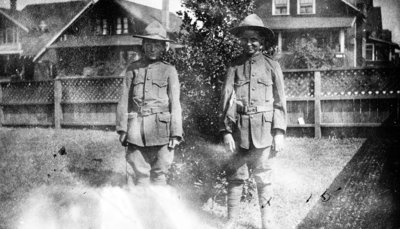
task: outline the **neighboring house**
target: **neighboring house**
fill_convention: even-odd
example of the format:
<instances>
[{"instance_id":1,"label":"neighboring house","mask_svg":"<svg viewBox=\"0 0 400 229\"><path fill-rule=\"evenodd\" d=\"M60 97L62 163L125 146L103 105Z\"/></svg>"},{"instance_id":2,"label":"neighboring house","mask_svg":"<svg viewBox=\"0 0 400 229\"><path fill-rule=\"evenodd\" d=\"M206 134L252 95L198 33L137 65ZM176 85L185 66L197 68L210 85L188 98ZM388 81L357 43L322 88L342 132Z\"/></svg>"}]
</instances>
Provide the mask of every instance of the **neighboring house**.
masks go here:
<instances>
[{"instance_id":1,"label":"neighboring house","mask_svg":"<svg viewBox=\"0 0 400 229\"><path fill-rule=\"evenodd\" d=\"M91 1L81 1L28 5L21 11L0 9L0 67L0 78L9 78L13 75L24 76L23 78L29 80L40 80L53 78L57 75L117 75L124 69L128 62L141 57L141 39L132 37L132 34L140 34L148 24L156 20L166 25L171 36L178 31L181 21L176 15L168 12L168 0L163 0L163 10L153 8L125 0L93 0ZM16 0L12 0L15 6Z\"/></svg>"},{"instance_id":2,"label":"neighboring house","mask_svg":"<svg viewBox=\"0 0 400 229\"><path fill-rule=\"evenodd\" d=\"M93 2L72 21L68 27L63 30L59 37L53 44L48 47L48 51L53 51L57 54L58 70L58 75L88 75L105 76L117 75L124 69L128 62L139 59L141 54L141 45L142 39L132 37L132 34L140 34L148 24L155 20L163 22L163 13L168 11L153 8L139 4L124 0L100 0L96 2ZM171 33L179 31L181 21L175 14L169 13L167 30Z\"/></svg>"},{"instance_id":3,"label":"neighboring house","mask_svg":"<svg viewBox=\"0 0 400 229\"><path fill-rule=\"evenodd\" d=\"M368 16L370 12L376 13L381 8L374 8L372 0L256 0L256 13L261 16L265 24L271 28L276 34L276 43L278 47L278 52L277 57L281 62L284 67L289 65L291 60L289 47L298 39L305 37L312 37L318 47L328 47L335 52L336 58L342 59L343 67L356 67L365 66L366 61L369 57L367 42L372 42L371 38L365 35L373 31L367 31L367 20L379 20L381 24L381 18L376 19L372 16Z\"/></svg>"},{"instance_id":4,"label":"neighboring house","mask_svg":"<svg viewBox=\"0 0 400 229\"><path fill-rule=\"evenodd\" d=\"M75 1L59 3L28 5L20 11L15 10L16 0L11 0L11 7L9 10L5 9L0 9L0 66L2 66L0 70L0 79L8 79L11 77L21 78L29 80L49 78L52 74L52 66L49 62L53 59L51 54L43 55L46 50L46 47L59 32L84 8L87 3L80 1Z\"/></svg>"},{"instance_id":5,"label":"neighboring house","mask_svg":"<svg viewBox=\"0 0 400 229\"><path fill-rule=\"evenodd\" d=\"M369 10L366 22L366 43L365 52L363 56L365 56L365 61L367 66L387 66L398 62L398 55L395 51L400 49L400 46L397 44L392 42L392 34L390 30L383 30L382 26L382 22L381 7L375 7Z\"/></svg>"}]
</instances>

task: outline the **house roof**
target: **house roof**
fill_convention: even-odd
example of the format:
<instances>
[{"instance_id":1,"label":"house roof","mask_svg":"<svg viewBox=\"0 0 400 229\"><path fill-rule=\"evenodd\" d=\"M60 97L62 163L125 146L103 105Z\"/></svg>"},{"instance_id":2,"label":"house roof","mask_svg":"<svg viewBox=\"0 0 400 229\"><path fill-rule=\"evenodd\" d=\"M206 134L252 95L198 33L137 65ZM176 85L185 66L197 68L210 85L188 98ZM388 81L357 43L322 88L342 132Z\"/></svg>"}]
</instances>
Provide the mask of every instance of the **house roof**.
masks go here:
<instances>
[{"instance_id":1,"label":"house roof","mask_svg":"<svg viewBox=\"0 0 400 229\"><path fill-rule=\"evenodd\" d=\"M27 32L30 30L24 25L14 18L17 16L18 12L13 12L9 10L2 8L0 8L0 15L2 15L19 27L26 31Z\"/></svg>"},{"instance_id":2,"label":"house roof","mask_svg":"<svg viewBox=\"0 0 400 229\"><path fill-rule=\"evenodd\" d=\"M398 49L400 49L400 48L399 44L391 42L392 41L388 41L381 39L369 36L371 37L367 38L370 40L368 41L371 41L375 43L378 43L390 46L393 48Z\"/></svg>"},{"instance_id":3,"label":"house roof","mask_svg":"<svg viewBox=\"0 0 400 229\"><path fill-rule=\"evenodd\" d=\"M147 25L154 21L155 20L161 22L162 17L161 13L163 12L161 10L129 1L123 0L114 0L114 1L130 14L135 20L138 20L144 24ZM181 19L176 15L170 12L169 17L169 26L168 31L171 32L175 32L179 31L181 23L182 23Z\"/></svg>"},{"instance_id":4,"label":"house roof","mask_svg":"<svg viewBox=\"0 0 400 229\"><path fill-rule=\"evenodd\" d=\"M22 37L22 44L23 56L36 56L57 33L87 4L82 1L70 1L72 2L67 2L44 4L27 5L19 14L17 20L26 26L30 31L29 33ZM40 31L40 23L43 22L47 25L45 32Z\"/></svg>"},{"instance_id":5,"label":"house roof","mask_svg":"<svg viewBox=\"0 0 400 229\"><path fill-rule=\"evenodd\" d=\"M274 17L272 18L264 18L263 20L265 25L272 29L277 30L285 30L306 29L313 29L336 28L346 28L353 27L354 23L355 23L356 17Z\"/></svg>"},{"instance_id":6,"label":"house roof","mask_svg":"<svg viewBox=\"0 0 400 229\"><path fill-rule=\"evenodd\" d=\"M59 41L55 43L48 46L50 48L83 47L108 46L126 45L124 46L133 45L141 45L141 39L134 38L130 35L117 35L113 36L98 36L76 37L70 37L64 41ZM124 0L102 0L105 1L112 1L114 2L127 12L131 19L135 21L135 27L141 27L139 31L143 30L145 26L146 26L155 20L161 21L161 10ZM170 20L168 32L170 33L179 31L181 23L181 19L174 14L170 13L169 21ZM89 7L86 7L83 11L72 20L69 24L70 26L72 24L88 11ZM102 1L93 2L90 2L91 6L92 6ZM60 36L68 27L67 25L60 33Z\"/></svg>"},{"instance_id":7,"label":"house roof","mask_svg":"<svg viewBox=\"0 0 400 229\"><path fill-rule=\"evenodd\" d=\"M131 35L124 35L106 36L102 36L100 35L98 36L73 37L71 37L66 40L57 42L57 43L52 44L49 48L58 48L81 47L86 47L107 46L124 46L141 45L142 41L142 39L132 37Z\"/></svg>"}]
</instances>

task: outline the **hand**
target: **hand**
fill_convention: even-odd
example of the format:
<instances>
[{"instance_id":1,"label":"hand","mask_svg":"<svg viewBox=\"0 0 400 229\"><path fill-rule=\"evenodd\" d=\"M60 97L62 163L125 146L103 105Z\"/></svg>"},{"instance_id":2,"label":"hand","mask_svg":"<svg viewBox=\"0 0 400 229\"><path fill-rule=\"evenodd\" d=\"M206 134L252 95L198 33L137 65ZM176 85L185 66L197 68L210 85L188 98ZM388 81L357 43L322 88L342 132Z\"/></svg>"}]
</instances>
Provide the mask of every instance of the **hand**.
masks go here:
<instances>
[{"instance_id":1,"label":"hand","mask_svg":"<svg viewBox=\"0 0 400 229\"><path fill-rule=\"evenodd\" d=\"M284 134L280 133L277 133L274 137L274 142L273 147L274 151L278 152L277 153L283 150L284 146Z\"/></svg>"},{"instance_id":2,"label":"hand","mask_svg":"<svg viewBox=\"0 0 400 229\"><path fill-rule=\"evenodd\" d=\"M123 133L120 133L119 140L122 145L123 146L127 146L127 135L124 131Z\"/></svg>"},{"instance_id":3,"label":"hand","mask_svg":"<svg viewBox=\"0 0 400 229\"><path fill-rule=\"evenodd\" d=\"M236 149L235 142L231 133L226 133L226 135L225 133L223 137L225 148L226 150L230 152L234 152Z\"/></svg>"},{"instance_id":4,"label":"hand","mask_svg":"<svg viewBox=\"0 0 400 229\"><path fill-rule=\"evenodd\" d=\"M171 138L169 141L168 147L174 149L178 144L179 146L180 142L177 138Z\"/></svg>"}]
</instances>

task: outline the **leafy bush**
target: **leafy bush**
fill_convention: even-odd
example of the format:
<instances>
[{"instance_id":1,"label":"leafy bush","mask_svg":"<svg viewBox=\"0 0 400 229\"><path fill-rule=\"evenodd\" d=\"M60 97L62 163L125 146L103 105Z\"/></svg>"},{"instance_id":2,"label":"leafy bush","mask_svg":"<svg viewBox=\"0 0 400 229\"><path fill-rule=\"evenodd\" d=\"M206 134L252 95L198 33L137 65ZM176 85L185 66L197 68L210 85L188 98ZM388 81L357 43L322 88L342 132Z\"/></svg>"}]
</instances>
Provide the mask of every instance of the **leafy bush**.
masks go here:
<instances>
[{"instance_id":1,"label":"leafy bush","mask_svg":"<svg viewBox=\"0 0 400 229\"><path fill-rule=\"evenodd\" d=\"M228 64L242 52L238 39L228 32L245 17L252 13L254 8L253 0L238 0L226 1L204 0L187 0L182 3L186 10L177 14L184 20L177 40L185 47L176 53L169 53L166 58L174 63L180 75L181 86L181 98L183 106L184 129L186 133L185 143L180 147L181 151L177 152L177 159L171 170L170 182L176 185L190 185L194 195L200 198L200 202L225 194L226 181L224 167L229 157L221 145L216 144L219 140L218 125L219 103L222 84L224 80Z\"/></svg>"},{"instance_id":2,"label":"leafy bush","mask_svg":"<svg viewBox=\"0 0 400 229\"><path fill-rule=\"evenodd\" d=\"M293 56L293 60L287 68L306 69L326 69L331 68L335 66L337 67L341 64L336 60L334 51L329 47L318 47L316 40L311 37L304 37L299 39L298 39L289 46L289 50Z\"/></svg>"}]
</instances>

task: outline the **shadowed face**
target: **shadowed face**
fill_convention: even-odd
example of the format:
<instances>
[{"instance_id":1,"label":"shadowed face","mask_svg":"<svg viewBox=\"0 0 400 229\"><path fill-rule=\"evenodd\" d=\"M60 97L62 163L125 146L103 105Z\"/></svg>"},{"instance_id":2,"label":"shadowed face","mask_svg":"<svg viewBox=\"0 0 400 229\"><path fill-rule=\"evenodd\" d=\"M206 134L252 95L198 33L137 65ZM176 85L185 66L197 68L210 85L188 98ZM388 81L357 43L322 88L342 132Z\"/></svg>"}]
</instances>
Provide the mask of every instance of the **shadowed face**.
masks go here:
<instances>
[{"instance_id":1,"label":"shadowed face","mask_svg":"<svg viewBox=\"0 0 400 229\"><path fill-rule=\"evenodd\" d=\"M243 47L245 54L254 55L259 53L263 51L264 46L263 42L263 38L260 34L260 33L254 30L246 30L238 37L240 38L241 46Z\"/></svg>"},{"instance_id":2,"label":"shadowed face","mask_svg":"<svg viewBox=\"0 0 400 229\"><path fill-rule=\"evenodd\" d=\"M162 54L166 49L166 45L164 41L153 40L149 39L145 39L144 41L143 39L143 47L145 55L148 59L153 60L159 60Z\"/></svg>"}]
</instances>

